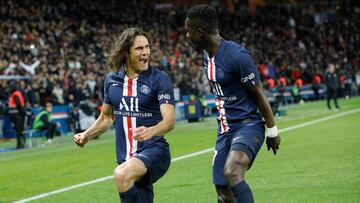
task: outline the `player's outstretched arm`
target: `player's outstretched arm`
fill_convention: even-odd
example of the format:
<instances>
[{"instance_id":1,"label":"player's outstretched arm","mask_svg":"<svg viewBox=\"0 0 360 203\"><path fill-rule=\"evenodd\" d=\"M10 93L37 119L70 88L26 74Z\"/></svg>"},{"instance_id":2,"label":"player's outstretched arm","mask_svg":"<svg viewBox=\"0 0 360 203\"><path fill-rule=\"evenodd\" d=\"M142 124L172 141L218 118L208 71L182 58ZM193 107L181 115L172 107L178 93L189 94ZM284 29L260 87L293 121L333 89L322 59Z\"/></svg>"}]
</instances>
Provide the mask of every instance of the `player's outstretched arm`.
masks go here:
<instances>
[{"instance_id":1,"label":"player's outstretched arm","mask_svg":"<svg viewBox=\"0 0 360 203\"><path fill-rule=\"evenodd\" d=\"M281 139L279 135L278 130L275 124L275 120L270 105L265 96L262 89L261 84L257 84L253 86L248 88L248 91L255 102L258 106L261 113L265 120L267 129L266 138L267 150L273 149L272 150L275 155L276 153L279 148L279 144L280 146Z\"/></svg>"},{"instance_id":2,"label":"player's outstretched arm","mask_svg":"<svg viewBox=\"0 0 360 203\"><path fill-rule=\"evenodd\" d=\"M97 119L90 128L85 131L86 132L75 134L74 137L74 141L79 147L83 147L87 142L88 140L92 138L100 135L105 132L113 125L114 121L114 116L112 110L112 106L109 104L104 103L102 109L100 116Z\"/></svg>"},{"instance_id":3,"label":"player's outstretched arm","mask_svg":"<svg viewBox=\"0 0 360 203\"><path fill-rule=\"evenodd\" d=\"M134 139L138 140L139 141L143 141L151 139L154 136L159 135L163 135L168 132L174 129L176 120L175 113L174 105L170 104L161 104L160 106L160 110L163 118L157 125L149 127L141 126L135 129L134 132Z\"/></svg>"}]
</instances>

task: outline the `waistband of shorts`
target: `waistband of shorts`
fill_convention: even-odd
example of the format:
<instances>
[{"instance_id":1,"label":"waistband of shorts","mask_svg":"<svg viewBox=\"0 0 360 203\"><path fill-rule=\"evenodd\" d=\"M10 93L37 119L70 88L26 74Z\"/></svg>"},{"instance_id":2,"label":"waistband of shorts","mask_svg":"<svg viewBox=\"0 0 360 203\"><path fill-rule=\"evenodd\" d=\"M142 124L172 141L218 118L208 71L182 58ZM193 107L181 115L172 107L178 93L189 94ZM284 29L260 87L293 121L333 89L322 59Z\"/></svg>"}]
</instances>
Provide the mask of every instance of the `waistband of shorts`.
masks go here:
<instances>
[{"instance_id":1,"label":"waistband of shorts","mask_svg":"<svg viewBox=\"0 0 360 203\"><path fill-rule=\"evenodd\" d=\"M229 124L233 124L248 123L254 122L256 121L260 123L263 122L262 118L247 118L243 119L239 119L227 120L227 123Z\"/></svg>"}]
</instances>

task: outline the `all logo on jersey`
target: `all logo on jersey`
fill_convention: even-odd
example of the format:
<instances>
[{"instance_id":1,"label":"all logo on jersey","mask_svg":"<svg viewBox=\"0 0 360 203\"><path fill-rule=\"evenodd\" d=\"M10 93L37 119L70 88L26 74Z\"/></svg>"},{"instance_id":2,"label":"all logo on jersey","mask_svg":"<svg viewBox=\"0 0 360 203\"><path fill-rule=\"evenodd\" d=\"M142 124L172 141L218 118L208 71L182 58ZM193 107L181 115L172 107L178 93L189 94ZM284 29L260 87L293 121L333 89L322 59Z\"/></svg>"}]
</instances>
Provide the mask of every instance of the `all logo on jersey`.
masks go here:
<instances>
[{"instance_id":1,"label":"all logo on jersey","mask_svg":"<svg viewBox=\"0 0 360 203\"><path fill-rule=\"evenodd\" d=\"M152 113L142 112L140 112L139 107L139 99L137 91L137 77L136 79L132 79L125 76L124 80L122 94L123 92L122 97L118 105L118 109L114 110L114 114L116 115L128 117L152 117ZM139 89L142 89L144 93L150 93L150 90L151 91L149 87L145 85L144 85Z\"/></svg>"},{"instance_id":2,"label":"all logo on jersey","mask_svg":"<svg viewBox=\"0 0 360 203\"><path fill-rule=\"evenodd\" d=\"M138 107L139 105L138 98L132 97L131 96L130 101L128 104L126 101L124 97L123 97L119 105L119 110L122 111L122 110L135 112L139 112L139 107Z\"/></svg>"}]
</instances>

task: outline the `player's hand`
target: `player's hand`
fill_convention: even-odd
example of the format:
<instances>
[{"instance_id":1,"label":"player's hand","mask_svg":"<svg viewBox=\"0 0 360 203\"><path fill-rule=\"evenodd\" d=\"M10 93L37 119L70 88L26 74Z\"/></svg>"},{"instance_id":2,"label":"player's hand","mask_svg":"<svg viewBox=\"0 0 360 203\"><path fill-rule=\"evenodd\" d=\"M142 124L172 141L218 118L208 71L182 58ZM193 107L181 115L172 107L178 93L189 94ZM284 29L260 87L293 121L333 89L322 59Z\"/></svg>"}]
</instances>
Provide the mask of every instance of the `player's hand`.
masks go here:
<instances>
[{"instance_id":1,"label":"player's hand","mask_svg":"<svg viewBox=\"0 0 360 203\"><path fill-rule=\"evenodd\" d=\"M153 128L142 126L137 128L133 131L134 134L133 138L138 141L143 141L151 139L154 135L154 133L152 129Z\"/></svg>"},{"instance_id":2,"label":"player's hand","mask_svg":"<svg viewBox=\"0 0 360 203\"><path fill-rule=\"evenodd\" d=\"M271 148L275 156L277 152L278 149L279 151L279 147L281 140L280 136L278 134L278 136L271 138L272 137L267 137L266 140L267 149L269 152L270 148Z\"/></svg>"},{"instance_id":3,"label":"player's hand","mask_svg":"<svg viewBox=\"0 0 360 203\"><path fill-rule=\"evenodd\" d=\"M80 147L84 147L88 140L88 137L83 133L79 133L74 135L74 140L75 144L79 146Z\"/></svg>"},{"instance_id":4,"label":"player's hand","mask_svg":"<svg viewBox=\"0 0 360 203\"><path fill-rule=\"evenodd\" d=\"M276 154L276 153L279 148L279 147L281 140L280 136L279 135L278 136L279 132L276 125L272 126L274 127L268 128L267 127L266 137L266 141L268 152L270 149L271 148L274 154L275 156Z\"/></svg>"}]
</instances>

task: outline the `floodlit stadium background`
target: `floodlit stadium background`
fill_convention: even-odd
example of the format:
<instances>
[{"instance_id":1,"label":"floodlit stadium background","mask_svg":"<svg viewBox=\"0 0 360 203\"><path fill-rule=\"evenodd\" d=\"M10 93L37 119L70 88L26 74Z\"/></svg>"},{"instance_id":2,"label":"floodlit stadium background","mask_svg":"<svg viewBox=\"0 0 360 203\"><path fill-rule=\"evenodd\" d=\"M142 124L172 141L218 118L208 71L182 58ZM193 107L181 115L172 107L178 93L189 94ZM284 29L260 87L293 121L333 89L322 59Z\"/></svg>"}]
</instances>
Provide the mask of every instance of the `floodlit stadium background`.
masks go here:
<instances>
[{"instance_id":1,"label":"floodlit stadium background","mask_svg":"<svg viewBox=\"0 0 360 203\"><path fill-rule=\"evenodd\" d=\"M212 148L215 142L216 130L214 101L201 70L202 56L194 52L186 39L183 24L185 12L194 2L209 3L215 6L220 14L220 26L223 37L233 40L245 46L251 51L258 66L269 101L275 101L274 109L283 140L278 155L274 156L263 148L247 177L257 202L357 202L360 197L359 140L360 132L360 101L359 97L360 73L359 40L360 7L357 1L269 1L263 0L235 1L129 1L125 2L109 1L105 3L101 1L22 1L0 0L0 97L2 109L0 119L4 121L0 141L0 202L11 202L19 200L43 202L117 202L118 198L111 174L116 164L115 157L114 134L110 131L81 150L72 143L72 134L76 127L73 112L86 108L93 109L90 116L97 117L102 100L103 81L106 74L106 60L114 35L131 26L138 26L149 32L152 39L152 62L172 77L177 98L177 125L175 130L166 136L171 145L173 162L169 171L155 186L155 202L215 202L216 196L211 180ZM28 112L27 131L33 117L48 100L55 105L53 116L56 121L61 123L62 136L56 137L53 145L43 146L43 137L27 138L27 149L15 150L14 130L6 114L6 107L9 83L16 80L27 98ZM322 76L328 63L334 63L340 76L339 102L341 110L328 112L324 98L326 96ZM196 122L187 123L188 107L195 102L200 101L207 106L207 115ZM313 88L315 76L321 77L319 99L314 93ZM279 101L279 88L285 82L286 89L283 100ZM298 88L299 98L294 94Z\"/></svg>"}]
</instances>

